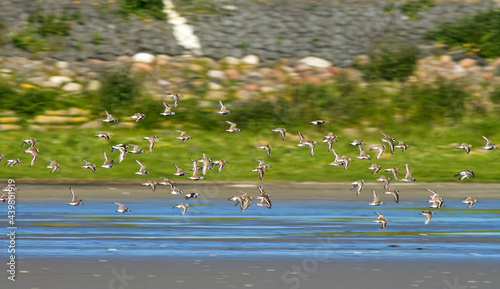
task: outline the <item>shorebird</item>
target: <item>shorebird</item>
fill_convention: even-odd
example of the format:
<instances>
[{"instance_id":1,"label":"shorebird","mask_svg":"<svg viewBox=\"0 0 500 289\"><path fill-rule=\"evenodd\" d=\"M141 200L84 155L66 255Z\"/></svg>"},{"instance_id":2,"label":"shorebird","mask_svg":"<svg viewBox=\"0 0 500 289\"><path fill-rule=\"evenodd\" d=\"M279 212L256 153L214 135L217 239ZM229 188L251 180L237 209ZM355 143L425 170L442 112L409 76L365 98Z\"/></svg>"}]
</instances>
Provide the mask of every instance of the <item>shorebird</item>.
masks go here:
<instances>
[{"instance_id":1,"label":"shorebird","mask_svg":"<svg viewBox=\"0 0 500 289\"><path fill-rule=\"evenodd\" d=\"M255 168L259 167L263 169L265 171L267 171L267 168L272 167L268 164L266 164L264 160L261 160L257 159L256 161L260 162L259 163Z\"/></svg>"},{"instance_id":2,"label":"shorebird","mask_svg":"<svg viewBox=\"0 0 500 289\"><path fill-rule=\"evenodd\" d=\"M179 93L175 93L171 92L166 94L167 97L172 97L174 100L174 107L175 109L178 105L180 97L184 96L183 95Z\"/></svg>"},{"instance_id":3,"label":"shorebird","mask_svg":"<svg viewBox=\"0 0 500 289\"><path fill-rule=\"evenodd\" d=\"M466 199L461 202L469 205L468 206L467 209L471 208L476 202L478 202L477 200L472 198L473 197L467 197Z\"/></svg>"},{"instance_id":4,"label":"shorebird","mask_svg":"<svg viewBox=\"0 0 500 289\"><path fill-rule=\"evenodd\" d=\"M305 137L298 131L297 133L299 137L299 144L296 145L298 146L308 146L305 142L307 141Z\"/></svg>"},{"instance_id":5,"label":"shorebird","mask_svg":"<svg viewBox=\"0 0 500 289\"><path fill-rule=\"evenodd\" d=\"M21 160L19 159L14 159L10 160L6 160L8 161L3 165L6 166L12 167L18 164Z\"/></svg>"},{"instance_id":6,"label":"shorebird","mask_svg":"<svg viewBox=\"0 0 500 289\"><path fill-rule=\"evenodd\" d=\"M164 112L162 113L160 113L160 115L167 116L175 115L175 112L172 112L170 106L164 102L162 102L164 106Z\"/></svg>"},{"instance_id":7,"label":"shorebird","mask_svg":"<svg viewBox=\"0 0 500 289\"><path fill-rule=\"evenodd\" d=\"M191 138L185 131L175 130L180 133L180 136L176 137L176 139L178 139L182 141L183 142L184 142L190 139Z\"/></svg>"},{"instance_id":8,"label":"shorebird","mask_svg":"<svg viewBox=\"0 0 500 289\"><path fill-rule=\"evenodd\" d=\"M432 218L432 215L435 214L434 212L427 210L420 212L420 215L425 215L427 218L425 222L424 223L426 226L429 223Z\"/></svg>"},{"instance_id":9,"label":"shorebird","mask_svg":"<svg viewBox=\"0 0 500 289\"><path fill-rule=\"evenodd\" d=\"M158 182L149 180L144 183L142 183L143 186L147 186L151 187L151 188L154 193L156 191L156 187L157 183Z\"/></svg>"},{"instance_id":10,"label":"shorebird","mask_svg":"<svg viewBox=\"0 0 500 289\"><path fill-rule=\"evenodd\" d=\"M326 123L326 121L322 120L314 120L316 121L311 121L310 124L315 125L321 125Z\"/></svg>"},{"instance_id":11,"label":"shorebird","mask_svg":"<svg viewBox=\"0 0 500 289\"><path fill-rule=\"evenodd\" d=\"M115 118L110 114L106 111L104 111L106 115L106 119L102 120L104 122L111 123L119 121L117 120L119 119Z\"/></svg>"},{"instance_id":12,"label":"shorebird","mask_svg":"<svg viewBox=\"0 0 500 289\"><path fill-rule=\"evenodd\" d=\"M104 138L109 141L111 134L106 132L100 132L98 133L94 136L99 137L100 137Z\"/></svg>"},{"instance_id":13,"label":"shorebird","mask_svg":"<svg viewBox=\"0 0 500 289\"><path fill-rule=\"evenodd\" d=\"M484 136L482 136L483 138L486 142L485 146L481 147L481 149L488 150L492 150L496 148L497 147L493 144L492 144L491 140L490 140Z\"/></svg>"},{"instance_id":14,"label":"shorebird","mask_svg":"<svg viewBox=\"0 0 500 289\"><path fill-rule=\"evenodd\" d=\"M260 190L260 195L257 197L255 198L261 200L260 202L255 205L259 206L264 206L270 209L272 206L271 199L270 201L270 196L263 190L262 186L258 186L259 192Z\"/></svg>"},{"instance_id":15,"label":"shorebird","mask_svg":"<svg viewBox=\"0 0 500 289\"><path fill-rule=\"evenodd\" d=\"M438 209L442 207L444 203L444 199L439 196L439 194L429 189L425 189L433 195L430 195L429 198L431 199L426 202L431 203L432 203L431 206L432 208L436 208Z\"/></svg>"},{"instance_id":16,"label":"shorebird","mask_svg":"<svg viewBox=\"0 0 500 289\"><path fill-rule=\"evenodd\" d=\"M60 166L55 160L51 160L49 165L47 166L46 167L46 168L50 168L51 169L50 173L52 173L59 169L60 167Z\"/></svg>"},{"instance_id":17,"label":"shorebird","mask_svg":"<svg viewBox=\"0 0 500 289\"><path fill-rule=\"evenodd\" d=\"M183 192L180 188L175 185L175 183L167 178L164 178L163 176L163 181L158 184L165 185L169 185L171 190L171 194L175 195L180 194L184 193Z\"/></svg>"},{"instance_id":18,"label":"shorebird","mask_svg":"<svg viewBox=\"0 0 500 289\"><path fill-rule=\"evenodd\" d=\"M329 165L338 166L344 165L344 162L342 158L336 151L332 149L333 150L331 150L335 158L335 160L334 161L329 163Z\"/></svg>"},{"instance_id":19,"label":"shorebird","mask_svg":"<svg viewBox=\"0 0 500 289\"><path fill-rule=\"evenodd\" d=\"M190 198L197 199L199 196L199 194L195 193L189 193L185 195L185 199L187 200L188 199L192 199Z\"/></svg>"},{"instance_id":20,"label":"shorebird","mask_svg":"<svg viewBox=\"0 0 500 289\"><path fill-rule=\"evenodd\" d=\"M139 154L144 152L144 150L139 148L139 146L134 144L129 144L128 147L132 147L133 148L127 151L130 153Z\"/></svg>"},{"instance_id":21,"label":"shorebird","mask_svg":"<svg viewBox=\"0 0 500 289\"><path fill-rule=\"evenodd\" d=\"M33 166L35 161L37 160L38 156L39 149L32 146L33 147L29 147L26 151L23 152L26 153L30 153L32 156L32 158L30 166Z\"/></svg>"},{"instance_id":22,"label":"shorebird","mask_svg":"<svg viewBox=\"0 0 500 289\"><path fill-rule=\"evenodd\" d=\"M9 198L8 193L6 192L2 192L2 193L0 197L0 201L3 203L7 202Z\"/></svg>"},{"instance_id":23,"label":"shorebird","mask_svg":"<svg viewBox=\"0 0 500 289\"><path fill-rule=\"evenodd\" d=\"M31 139L27 139L23 140L23 142L21 145L22 148L25 144L29 144L30 148L31 147L35 146L36 142L37 142L39 141L35 138L29 138Z\"/></svg>"},{"instance_id":24,"label":"shorebird","mask_svg":"<svg viewBox=\"0 0 500 289\"><path fill-rule=\"evenodd\" d=\"M258 166L253 169L251 170L254 172L258 172L259 174L260 181L261 180L262 180L264 176L264 168L259 166Z\"/></svg>"},{"instance_id":25,"label":"shorebird","mask_svg":"<svg viewBox=\"0 0 500 289\"><path fill-rule=\"evenodd\" d=\"M128 146L122 144L118 144L120 145L111 146L112 149L111 152L115 152L113 151L118 150L120 152L119 159L118 163L121 163L125 157L127 153L127 150Z\"/></svg>"},{"instance_id":26,"label":"shorebird","mask_svg":"<svg viewBox=\"0 0 500 289\"><path fill-rule=\"evenodd\" d=\"M357 188L357 193L355 194L359 195L360 194L362 189L363 189L365 182L364 180L360 180L356 181L351 183L349 183L353 186L349 189L352 190L356 188Z\"/></svg>"},{"instance_id":27,"label":"shorebird","mask_svg":"<svg viewBox=\"0 0 500 289\"><path fill-rule=\"evenodd\" d=\"M218 165L219 165L219 167L217 171L217 172L221 172L224 167L227 163L229 163L228 161L224 160L217 160L213 162L211 163L213 164L211 164L209 169L211 169Z\"/></svg>"},{"instance_id":28,"label":"shorebird","mask_svg":"<svg viewBox=\"0 0 500 289\"><path fill-rule=\"evenodd\" d=\"M261 144L263 145L259 145L258 148L263 149L267 150L266 151L267 156L270 157L271 153L271 150L272 146L267 144Z\"/></svg>"},{"instance_id":29,"label":"shorebird","mask_svg":"<svg viewBox=\"0 0 500 289\"><path fill-rule=\"evenodd\" d=\"M103 151L103 153L105 160L102 166L100 167L109 169L113 167L114 161L112 160L110 160L106 153L106 152Z\"/></svg>"},{"instance_id":30,"label":"shorebird","mask_svg":"<svg viewBox=\"0 0 500 289\"><path fill-rule=\"evenodd\" d=\"M82 166L82 168L89 169L93 171L95 174L96 169L96 165L86 161L87 160L83 160L85 164L86 165Z\"/></svg>"},{"instance_id":31,"label":"shorebird","mask_svg":"<svg viewBox=\"0 0 500 289\"><path fill-rule=\"evenodd\" d=\"M386 142L389 144L390 151L392 155L394 152L394 143L395 139L387 135L380 131L379 131L384 137L379 141Z\"/></svg>"},{"instance_id":32,"label":"shorebird","mask_svg":"<svg viewBox=\"0 0 500 289\"><path fill-rule=\"evenodd\" d=\"M359 146L363 145L363 140L354 140L349 144L355 146Z\"/></svg>"},{"instance_id":33,"label":"shorebird","mask_svg":"<svg viewBox=\"0 0 500 289\"><path fill-rule=\"evenodd\" d=\"M465 170L461 171L455 174L455 176L460 176L459 180L463 180L468 178L471 177L475 177L475 176L472 170Z\"/></svg>"},{"instance_id":34,"label":"shorebird","mask_svg":"<svg viewBox=\"0 0 500 289\"><path fill-rule=\"evenodd\" d=\"M279 132L283 140L285 140L286 133L286 129L284 128L276 128L271 130L274 132Z\"/></svg>"},{"instance_id":35,"label":"shorebird","mask_svg":"<svg viewBox=\"0 0 500 289\"><path fill-rule=\"evenodd\" d=\"M384 182L384 189L387 190L389 189L389 185L391 181L390 178L386 177L385 175L381 175L380 177L376 179L377 180L375 181Z\"/></svg>"},{"instance_id":36,"label":"shorebird","mask_svg":"<svg viewBox=\"0 0 500 289\"><path fill-rule=\"evenodd\" d=\"M184 171L174 163L175 164L173 164L176 169L176 173L175 173L172 175L181 176L188 174L186 173L188 172Z\"/></svg>"},{"instance_id":37,"label":"shorebird","mask_svg":"<svg viewBox=\"0 0 500 289\"><path fill-rule=\"evenodd\" d=\"M155 140L158 139L158 136L154 135L150 135L152 136L143 137L143 140L149 140L150 144L149 148L149 152L151 153L153 149L155 144Z\"/></svg>"},{"instance_id":38,"label":"shorebird","mask_svg":"<svg viewBox=\"0 0 500 289\"><path fill-rule=\"evenodd\" d=\"M412 177L411 172L407 163L405 163L405 169L406 171L405 178L401 179L401 181L410 182L414 182L415 180L416 179Z\"/></svg>"},{"instance_id":39,"label":"shorebird","mask_svg":"<svg viewBox=\"0 0 500 289\"><path fill-rule=\"evenodd\" d=\"M374 212L376 213L378 217L377 219L372 222L377 223L381 223L381 229L385 229L386 225L389 220L385 218L382 214L379 214L378 212Z\"/></svg>"},{"instance_id":40,"label":"shorebird","mask_svg":"<svg viewBox=\"0 0 500 289\"><path fill-rule=\"evenodd\" d=\"M375 192L376 191L372 189L373 199L373 201L368 204L372 206L376 206L380 205L385 203L379 199L378 194Z\"/></svg>"},{"instance_id":41,"label":"shorebird","mask_svg":"<svg viewBox=\"0 0 500 289\"><path fill-rule=\"evenodd\" d=\"M201 162L203 164L202 168L202 172L203 176L205 176L207 171L208 170L214 167L211 166L212 162L213 161L204 154L206 153L202 153L202 158L198 160L199 164Z\"/></svg>"},{"instance_id":42,"label":"shorebird","mask_svg":"<svg viewBox=\"0 0 500 289\"><path fill-rule=\"evenodd\" d=\"M362 159L371 160L371 157L365 153L365 152L361 146L362 145L358 145L359 155L360 156L356 156L356 159Z\"/></svg>"},{"instance_id":43,"label":"shorebird","mask_svg":"<svg viewBox=\"0 0 500 289\"><path fill-rule=\"evenodd\" d=\"M70 187L70 191L72 195L72 201L67 204L69 205L76 206L80 204L83 204L83 201L82 200L78 200L78 198L76 194L72 188L73 187Z\"/></svg>"},{"instance_id":44,"label":"shorebird","mask_svg":"<svg viewBox=\"0 0 500 289\"><path fill-rule=\"evenodd\" d=\"M323 138L322 142L328 142L328 140L337 141L335 140L339 137L336 135L335 135L331 132L330 132Z\"/></svg>"},{"instance_id":45,"label":"shorebird","mask_svg":"<svg viewBox=\"0 0 500 289\"><path fill-rule=\"evenodd\" d=\"M0 163L2 161L5 156L4 154L0 154Z\"/></svg>"},{"instance_id":46,"label":"shorebird","mask_svg":"<svg viewBox=\"0 0 500 289\"><path fill-rule=\"evenodd\" d=\"M245 192L243 192L241 197L242 201L240 205L241 209L241 212L245 211L249 206L250 208L251 202L251 197Z\"/></svg>"},{"instance_id":47,"label":"shorebird","mask_svg":"<svg viewBox=\"0 0 500 289\"><path fill-rule=\"evenodd\" d=\"M145 118L146 116L145 114L139 113L135 113L134 115L130 116L130 119L135 119L136 123L137 122Z\"/></svg>"},{"instance_id":48,"label":"shorebird","mask_svg":"<svg viewBox=\"0 0 500 289\"><path fill-rule=\"evenodd\" d=\"M173 207L174 208L178 208L182 209L182 211L180 215L182 216L186 213L189 208L189 205L184 203L180 203L182 204L179 204Z\"/></svg>"},{"instance_id":49,"label":"shorebird","mask_svg":"<svg viewBox=\"0 0 500 289\"><path fill-rule=\"evenodd\" d=\"M310 153L311 157L314 156L315 148L315 144L317 144L317 142L315 141L308 140L304 142L306 145L310 147Z\"/></svg>"},{"instance_id":50,"label":"shorebird","mask_svg":"<svg viewBox=\"0 0 500 289\"><path fill-rule=\"evenodd\" d=\"M457 145L457 149L464 149L467 154L469 154L472 147L472 145L470 144L465 143L461 143L458 147Z\"/></svg>"},{"instance_id":51,"label":"shorebird","mask_svg":"<svg viewBox=\"0 0 500 289\"><path fill-rule=\"evenodd\" d=\"M401 141L398 141L398 145L393 146L396 148L401 148L403 153L404 152L405 152L410 146Z\"/></svg>"},{"instance_id":52,"label":"shorebird","mask_svg":"<svg viewBox=\"0 0 500 289\"><path fill-rule=\"evenodd\" d=\"M230 109L229 111L224 104L219 100L220 107L221 107L219 111L217 111L218 114L225 115L230 113Z\"/></svg>"},{"instance_id":53,"label":"shorebird","mask_svg":"<svg viewBox=\"0 0 500 289\"><path fill-rule=\"evenodd\" d=\"M199 175L199 172L200 168L197 164L197 161L191 160L193 163L193 175L189 177L188 178L188 179L193 180L200 180L204 178L204 176Z\"/></svg>"},{"instance_id":54,"label":"shorebird","mask_svg":"<svg viewBox=\"0 0 500 289\"><path fill-rule=\"evenodd\" d=\"M371 174L375 174L378 173L381 169L382 167L376 164L377 163L372 163L368 169L373 170L373 173Z\"/></svg>"},{"instance_id":55,"label":"shorebird","mask_svg":"<svg viewBox=\"0 0 500 289\"><path fill-rule=\"evenodd\" d=\"M146 175L144 174L149 174L150 172L146 170L146 165L138 160L135 161L140 165L140 170L134 174Z\"/></svg>"},{"instance_id":56,"label":"shorebird","mask_svg":"<svg viewBox=\"0 0 500 289\"><path fill-rule=\"evenodd\" d=\"M399 191L396 189L386 189L386 192L385 190L384 194L391 195L393 196L396 203L399 203Z\"/></svg>"},{"instance_id":57,"label":"shorebird","mask_svg":"<svg viewBox=\"0 0 500 289\"><path fill-rule=\"evenodd\" d=\"M130 209L125 207L123 203L113 202L115 204L119 206L120 207L116 210L114 211L117 212L122 213L131 212L131 210Z\"/></svg>"},{"instance_id":58,"label":"shorebird","mask_svg":"<svg viewBox=\"0 0 500 289\"><path fill-rule=\"evenodd\" d=\"M400 169L396 167L390 167L392 168L388 168L383 171L388 172L392 172L393 175L395 180L397 181L398 179L398 172L396 172Z\"/></svg>"},{"instance_id":59,"label":"shorebird","mask_svg":"<svg viewBox=\"0 0 500 289\"><path fill-rule=\"evenodd\" d=\"M350 165L351 159L346 156L342 156L341 159L341 160L344 165L344 170L346 170L349 166Z\"/></svg>"},{"instance_id":60,"label":"shorebird","mask_svg":"<svg viewBox=\"0 0 500 289\"><path fill-rule=\"evenodd\" d=\"M386 146L381 144L376 144L378 145L373 145L370 149L370 151L375 149L378 150L378 155L377 153L376 159L378 159L384 154Z\"/></svg>"},{"instance_id":61,"label":"shorebird","mask_svg":"<svg viewBox=\"0 0 500 289\"><path fill-rule=\"evenodd\" d=\"M225 131L233 133L241 131L240 129L236 127L236 123L233 123L229 121L226 121L226 123L230 124L230 128L227 130Z\"/></svg>"}]
</instances>

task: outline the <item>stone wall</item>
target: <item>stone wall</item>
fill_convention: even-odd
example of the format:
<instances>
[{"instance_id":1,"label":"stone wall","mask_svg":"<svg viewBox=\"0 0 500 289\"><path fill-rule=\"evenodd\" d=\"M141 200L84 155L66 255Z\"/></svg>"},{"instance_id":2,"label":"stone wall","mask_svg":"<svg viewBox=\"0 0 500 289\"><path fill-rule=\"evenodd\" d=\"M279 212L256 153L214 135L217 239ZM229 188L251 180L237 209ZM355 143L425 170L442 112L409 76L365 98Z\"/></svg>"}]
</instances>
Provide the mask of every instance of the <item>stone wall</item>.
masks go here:
<instances>
[{"instance_id":1,"label":"stone wall","mask_svg":"<svg viewBox=\"0 0 500 289\"><path fill-rule=\"evenodd\" d=\"M337 66L349 66L354 56L367 53L374 44L385 39L402 39L422 46L430 45L422 40L423 32L439 23L452 20L476 11L500 6L499 0L453 1L436 1L435 5L420 12L418 20L412 20L399 9L403 1L352 1L318 0L314 1L290 0L277 0L261 1L249 0L219 1L213 0L217 13L182 14L194 29L194 33L201 42L201 55L217 59L227 56L241 57L248 54L256 55L262 60L271 60L281 58L301 58L307 56L316 56L330 61ZM48 57L71 62L88 59L113 60L118 56L131 55L140 52L171 55L189 54L193 52L180 46L173 35L173 27L169 22L131 17L125 18L115 12L119 9L119 0L74 1L70 0L10 0L0 2L0 16L2 27L0 33L0 56L18 56L42 59ZM72 22L70 36L53 36L58 44L57 51L32 53L16 49L8 40L10 35L20 31L25 27L29 14L36 10L60 13L64 11L77 11L81 18ZM383 12L389 2L395 7L391 13ZM176 6L184 5L182 0L173 0Z\"/></svg>"}]
</instances>

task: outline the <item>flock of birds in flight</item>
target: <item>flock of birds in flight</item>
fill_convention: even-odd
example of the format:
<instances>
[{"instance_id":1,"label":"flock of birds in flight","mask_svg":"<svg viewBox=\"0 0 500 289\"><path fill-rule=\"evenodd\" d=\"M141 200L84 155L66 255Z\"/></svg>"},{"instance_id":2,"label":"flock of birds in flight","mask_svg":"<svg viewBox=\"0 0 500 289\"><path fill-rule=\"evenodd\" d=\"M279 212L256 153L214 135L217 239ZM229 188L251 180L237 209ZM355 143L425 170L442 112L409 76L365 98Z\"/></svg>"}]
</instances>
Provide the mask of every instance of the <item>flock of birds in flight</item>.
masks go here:
<instances>
[{"instance_id":1,"label":"flock of birds in flight","mask_svg":"<svg viewBox=\"0 0 500 289\"><path fill-rule=\"evenodd\" d=\"M195 160L191 159L193 174L187 178L193 180L202 180L208 171L218 166L217 172L221 172L228 162L227 160L212 160L202 153L202 158ZM377 151L376 159L380 158L388 147L392 155L397 148L404 152L411 147L401 141L396 142L394 138L380 131L382 137L380 141L387 144L375 144L371 146L370 151ZM339 154L333 149L333 144L339 137L330 132L321 141L328 143L328 151L332 152L335 159L329 165L340 166L346 169L350 166L351 158ZM111 152L119 151L118 163L122 162L128 153L139 154L145 152L136 145L116 144L111 146ZM158 185L170 186L170 193L177 196L184 193L172 180L163 177L161 182L149 180L141 184L150 187L154 192ZM246 192L241 192L241 195L232 196L229 200L236 202L235 206L239 205L242 212L249 208L252 203L252 197ZM399 190L390 188L391 178L381 174L375 181L384 182L384 194L393 196L395 202L399 204ZM39 150L36 146L37 138L23 140L21 147L28 144L28 148L24 152L32 155L30 166L33 166L38 157ZM409 166L405 162L405 177L398 179L399 168L395 167L386 168L383 172L390 172L395 181L414 182ZM298 147L309 147L311 156L314 155L317 142L313 140L309 140L298 131L299 140ZM257 186L261 194L255 198L260 201L255 205L271 208L272 204L270 197L261 186ZM434 191L426 189L431 194L428 201L431 208L438 209L444 206L444 200ZM363 150L363 140L353 140L350 144L358 147L359 154L355 159L368 160L373 158ZM263 160L256 160L260 163L251 171L258 173L260 181L264 178L264 174L270 166ZM356 190L356 195L360 194L365 184L365 180L358 180L351 183L351 190ZM78 197L74 190L70 187L72 198L68 205L76 206L84 203ZM462 180L475 176L472 170L464 170L455 174ZM378 218L372 222L381 223L381 229L385 229L388 222L387 218L375 211ZM16 188L8 186L1 192L0 201L7 202L9 193ZM111 169L114 163L104 150L104 162L101 168ZM157 135L150 135L142 138L149 141L149 153L153 151ZM149 174L145 164L140 161L136 160L140 168L135 174L144 175ZM373 200L369 205L378 206L383 204L375 190L372 190ZM52 174L62 166L52 159L47 167ZM97 165L83 159L84 164L82 168L96 172ZM173 207L181 209L181 217L189 210L189 203L180 203ZM234 122L226 121L230 126L226 131L232 133L236 133L241 131ZM105 110L106 117L102 122L109 123L114 123L119 120ZM482 136L487 143L480 149L491 150L497 148L488 138ZM231 111L219 100L220 108L217 113L223 115L228 115ZM425 224L429 224L434 212L429 210L425 210L419 213L426 216ZM115 212L124 213L132 211L122 203L114 202L119 207ZM167 103L163 102L164 108L163 116L170 116L175 114ZM177 93L168 93L167 96L174 98L174 109L178 105L181 94ZM175 138L185 142L191 138L186 132L177 130L181 134ZM383 168L373 162L368 168L375 174L379 173ZM286 128L276 128L271 131L279 133L284 142L287 132ZM12 167L20 163L20 158L6 160L5 166ZM268 144L262 144L257 147L265 150L268 157L270 157L272 146ZM456 149L463 149L469 155L472 144L462 143ZM176 171L173 175L182 176L189 174L174 163ZM111 136L110 132L99 132L94 136L103 138L109 141ZM468 196L463 202L470 208L478 201ZM129 118L138 122L147 116L141 113L136 113ZM185 199L195 199L200 196L196 193L185 194ZM325 124L325 120L316 120L309 123L318 126ZM0 163L6 157L0 153Z\"/></svg>"}]
</instances>

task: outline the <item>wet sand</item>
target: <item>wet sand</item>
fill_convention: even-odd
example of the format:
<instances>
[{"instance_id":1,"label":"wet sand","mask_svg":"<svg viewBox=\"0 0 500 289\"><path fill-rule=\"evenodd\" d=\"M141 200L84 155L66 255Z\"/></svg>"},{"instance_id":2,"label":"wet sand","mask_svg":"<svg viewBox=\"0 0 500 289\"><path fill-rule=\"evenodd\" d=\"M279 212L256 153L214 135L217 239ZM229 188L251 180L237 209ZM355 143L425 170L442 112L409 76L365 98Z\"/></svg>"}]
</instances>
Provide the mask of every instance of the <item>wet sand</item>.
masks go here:
<instances>
[{"instance_id":1,"label":"wet sand","mask_svg":"<svg viewBox=\"0 0 500 289\"><path fill-rule=\"evenodd\" d=\"M308 256L303 258L265 259L242 258L238 259L220 258L215 256L192 259L150 258L133 259L121 258L112 259L106 258L48 258L23 259L19 263L19 269L16 282L1 281L9 288L16 289L37 288L41 289L126 288L143 289L163 288L173 289L177 288L204 289L243 288L308 288L377 289L397 288L448 289L497 289L500 283L500 261L486 260L423 260L359 258L325 259Z\"/></svg>"},{"instance_id":2,"label":"wet sand","mask_svg":"<svg viewBox=\"0 0 500 289\"><path fill-rule=\"evenodd\" d=\"M270 182L244 182L234 183L196 182L175 182L185 193L196 192L203 198L228 198L236 194L240 191L244 191L258 195L257 185L261 185L273 199L298 199L321 200L349 200L372 201L371 189L375 189L379 193L383 193L383 184L379 182L367 182L360 196L356 196L355 190L350 191L351 186L348 182L330 183L298 183L290 182L286 183ZM149 187L143 186L139 183L107 182L99 183L75 182L40 183L24 183L20 181L16 185L19 190L17 194L18 200L36 201L41 200L51 201L56 200L64 200L70 198L69 187L72 186L82 200L103 200L116 199L120 200L132 198L148 198L171 197L169 193L169 187L159 185L155 193ZM500 184L492 183L427 183L416 182L412 183L392 182L391 187L399 190L401 199L411 200L418 199L427 199L429 194L425 189L429 188L437 192L445 199L459 199L471 196L479 200L484 199L500 199Z\"/></svg>"}]
</instances>

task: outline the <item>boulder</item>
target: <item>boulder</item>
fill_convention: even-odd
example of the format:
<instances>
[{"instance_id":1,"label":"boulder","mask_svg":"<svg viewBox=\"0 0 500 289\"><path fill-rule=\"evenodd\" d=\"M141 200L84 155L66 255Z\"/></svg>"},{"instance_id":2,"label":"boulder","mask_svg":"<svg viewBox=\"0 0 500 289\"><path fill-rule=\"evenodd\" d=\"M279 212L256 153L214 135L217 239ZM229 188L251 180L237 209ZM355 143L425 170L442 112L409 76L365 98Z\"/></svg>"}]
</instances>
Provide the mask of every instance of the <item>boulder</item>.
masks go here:
<instances>
[{"instance_id":1,"label":"boulder","mask_svg":"<svg viewBox=\"0 0 500 289\"><path fill-rule=\"evenodd\" d=\"M154 55L147 53L138 53L132 56L132 61L137 62L149 63L153 63L156 57Z\"/></svg>"},{"instance_id":2,"label":"boulder","mask_svg":"<svg viewBox=\"0 0 500 289\"><path fill-rule=\"evenodd\" d=\"M299 60L299 63L301 63L310 67L321 68L327 68L333 65L332 64L330 61L321 58L309 56Z\"/></svg>"}]
</instances>

